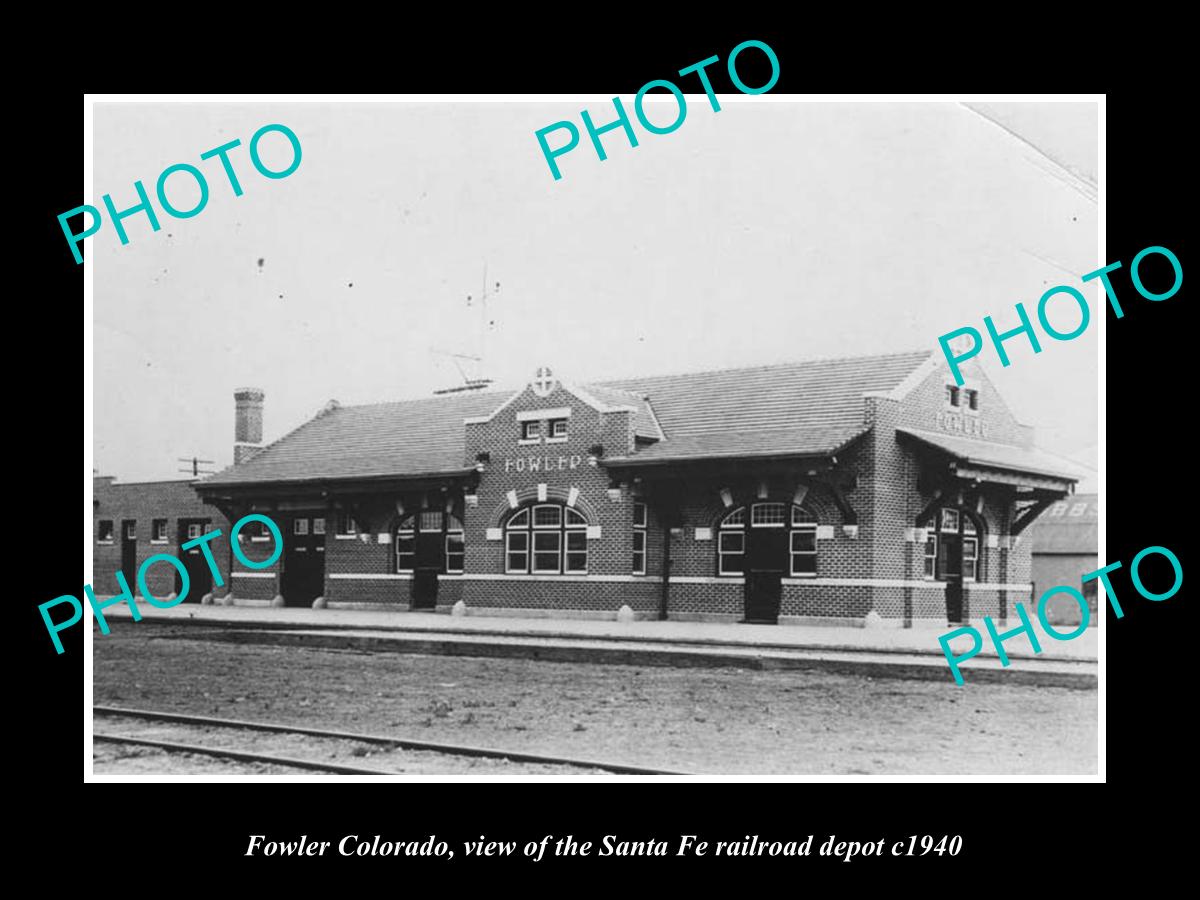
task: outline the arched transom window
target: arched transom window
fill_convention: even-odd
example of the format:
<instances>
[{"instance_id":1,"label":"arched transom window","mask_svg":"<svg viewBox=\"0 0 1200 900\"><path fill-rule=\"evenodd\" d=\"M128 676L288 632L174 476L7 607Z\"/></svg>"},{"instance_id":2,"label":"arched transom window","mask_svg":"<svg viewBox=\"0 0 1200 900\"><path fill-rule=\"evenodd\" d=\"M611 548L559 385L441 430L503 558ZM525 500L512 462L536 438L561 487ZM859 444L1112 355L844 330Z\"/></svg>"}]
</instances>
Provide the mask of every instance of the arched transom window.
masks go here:
<instances>
[{"instance_id":1,"label":"arched transom window","mask_svg":"<svg viewBox=\"0 0 1200 900\"><path fill-rule=\"evenodd\" d=\"M422 510L401 520L396 530L395 537L396 571L400 573L413 572L418 566L431 568L440 565L442 573L461 574L464 570L464 534L462 522L454 516L438 510Z\"/></svg>"},{"instance_id":2,"label":"arched transom window","mask_svg":"<svg viewBox=\"0 0 1200 900\"><path fill-rule=\"evenodd\" d=\"M505 572L511 574L587 574L587 523L583 516L574 508L560 504L541 503L519 509L510 516L505 526Z\"/></svg>"},{"instance_id":3,"label":"arched transom window","mask_svg":"<svg viewBox=\"0 0 1200 900\"><path fill-rule=\"evenodd\" d=\"M779 502L761 502L733 510L722 519L718 532L718 575L743 575L746 570L746 558L757 530L776 529L787 531L787 539L784 551L788 556L786 570L793 576L816 575L817 553L817 519L801 506Z\"/></svg>"}]
</instances>

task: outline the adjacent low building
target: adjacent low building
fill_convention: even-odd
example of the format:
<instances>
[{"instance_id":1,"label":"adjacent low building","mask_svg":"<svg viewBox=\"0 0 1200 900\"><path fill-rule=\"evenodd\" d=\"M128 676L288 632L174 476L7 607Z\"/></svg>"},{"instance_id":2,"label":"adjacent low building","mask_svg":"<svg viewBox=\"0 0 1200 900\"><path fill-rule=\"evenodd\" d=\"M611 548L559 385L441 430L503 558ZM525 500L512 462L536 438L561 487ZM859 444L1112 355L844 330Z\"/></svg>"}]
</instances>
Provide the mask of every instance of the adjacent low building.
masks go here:
<instances>
[{"instance_id":1,"label":"adjacent low building","mask_svg":"<svg viewBox=\"0 0 1200 900\"><path fill-rule=\"evenodd\" d=\"M93 588L97 595L115 596L121 589L114 573L122 571L131 590L140 593L136 579L139 570L148 558L161 554L176 557L183 563L189 577L189 588L182 602L198 602L215 588L223 595L226 588L214 584L213 576L200 547L183 550L184 544L218 528L223 538L208 542L219 572L230 572L230 554L227 539L230 525L218 509L202 503L193 486L193 480L178 480L118 483L114 476L94 476L93 481ZM145 578L147 589L158 599L177 598L182 590L182 577L170 563L159 561L147 568Z\"/></svg>"},{"instance_id":2,"label":"adjacent low building","mask_svg":"<svg viewBox=\"0 0 1200 900\"><path fill-rule=\"evenodd\" d=\"M1101 567L1098 552L1099 503L1097 494L1078 494L1050 506L1031 530L1033 596L1037 597L1059 585L1074 587L1086 597L1091 615L1090 625L1098 625L1097 604L1097 579L1082 582L1083 575L1093 573ZM1052 623L1078 625L1082 614L1077 602L1068 596L1056 595L1047 602L1048 618Z\"/></svg>"},{"instance_id":3,"label":"adjacent low building","mask_svg":"<svg viewBox=\"0 0 1200 900\"><path fill-rule=\"evenodd\" d=\"M543 367L528 384L512 392L471 392L360 406L327 405L312 419L267 447L260 447L263 394L250 388L236 393L238 464L194 485L202 500L232 522L253 511L270 516L282 529L284 548L275 564L258 571L233 561L229 579L236 601L446 610L461 600L473 613L611 617L626 605L640 618L906 625L1009 618L1013 603L1032 594L1030 542L1020 536L1045 509L1071 495L1075 478L1056 457L1040 452L981 370L971 366L965 385L955 385L941 357L920 351L584 384L565 382ZM250 560L266 560L275 548L267 530L245 528L237 540Z\"/></svg>"}]
</instances>

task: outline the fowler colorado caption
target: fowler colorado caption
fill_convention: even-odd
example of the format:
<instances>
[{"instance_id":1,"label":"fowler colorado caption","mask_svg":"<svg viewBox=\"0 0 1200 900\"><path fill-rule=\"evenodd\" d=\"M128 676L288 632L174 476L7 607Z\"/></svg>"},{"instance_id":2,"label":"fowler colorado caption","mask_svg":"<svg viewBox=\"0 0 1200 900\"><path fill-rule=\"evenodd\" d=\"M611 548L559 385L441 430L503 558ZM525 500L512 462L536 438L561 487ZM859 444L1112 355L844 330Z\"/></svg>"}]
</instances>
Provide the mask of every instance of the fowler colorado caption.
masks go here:
<instances>
[{"instance_id":1,"label":"fowler colorado caption","mask_svg":"<svg viewBox=\"0 0 1200 900\"><path fill-rule=\"evenodd\" d=\"M661 856L809 856L834 857L846 863L857 857L948 855L956 856L962 849L962 836L910 835L900 840L889 841L886 837L868 841L838 840L835 834L826 838L816 853L812 852L815 836L809 834L804 840L770 841L747 835L740 841L702 841L695 835L681 835L675 847L666 841L629 841L607 834L598 842L577 840L572 834L559 838L547 834L539 841L529 841L523 845L522 854L536 862L548 853L554 857ZM432 834L423 841L385 841L380 834L367 839L355 834L345 836L336 844L339 856L412 856L454 858L456 852ZM332 841L310 841L306 833L295 841L268 841L265 835L250 835L245 856L276 857L299 856L324 856L332 845ZM463 854L470 857L503 857L515 855L519 843L490 840L481 835L477 841L463 841Z\"/></svg>"}]
</instances>

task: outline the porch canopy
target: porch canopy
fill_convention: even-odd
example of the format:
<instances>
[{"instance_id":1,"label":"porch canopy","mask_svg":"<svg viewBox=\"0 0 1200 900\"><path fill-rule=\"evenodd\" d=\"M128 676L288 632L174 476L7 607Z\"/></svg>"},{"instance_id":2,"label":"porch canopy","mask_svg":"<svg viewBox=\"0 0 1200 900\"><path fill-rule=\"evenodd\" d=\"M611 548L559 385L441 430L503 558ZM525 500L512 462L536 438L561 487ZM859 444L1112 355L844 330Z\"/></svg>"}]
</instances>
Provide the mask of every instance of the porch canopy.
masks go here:
<instances>
[{"instance_id":1,"label":"porch canopy","mask_svg":"<svg viewBox=\"0 0 1200 900\"><path fill-rule=\"evenodd\" d=\"M1014 501L1028 504L1022 508L1014 521L1011 532L1015 536L1036 519L1046 507L1071 493L1081 476L1066 460L1036 448L1009 445L908 428L896 428L897 442L915 448L922 463L922 486L935 492L928 509L934 508L949 494L976 494L983 485L1006 489ZM923 512L917 524L927 517Z\"/></svg>"}]
</instances>

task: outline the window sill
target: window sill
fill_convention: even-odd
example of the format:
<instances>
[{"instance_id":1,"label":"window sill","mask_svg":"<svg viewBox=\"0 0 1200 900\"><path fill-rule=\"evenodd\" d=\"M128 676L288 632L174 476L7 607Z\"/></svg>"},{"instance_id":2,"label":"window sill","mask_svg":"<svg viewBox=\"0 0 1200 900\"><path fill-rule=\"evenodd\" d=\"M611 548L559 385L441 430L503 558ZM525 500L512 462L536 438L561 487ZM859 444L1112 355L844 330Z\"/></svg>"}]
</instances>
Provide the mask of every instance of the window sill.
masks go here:
<instances>
[{"instance_id":1,"label":"window sill","mask_svg":"<svg viewBox=\"0 0 1200 900\"><path fill-rule=\"evenodd\" d=\"M336 540L356 540L358 535L343 534L334 535Z\"/></svg>"},{"instance_id":2,"label":"window sill","mask_svg":"<svg viewBox=\"0 0 1200 900\"><path fill-rule=\"evenodd\" d=\"M160 540L151 540L150 543L152 545L167 545L171 542L165 539Z\"/></svg>"},{"instance_id":3,"label":"window sill","mask_svg":"<svg viewBox=\"0 0 1200 900\"><path fill-rule=\"evenodd\" d=\"M554 437L546 438L545 441L546 444L557 444L566 443L569 439L568 435L561 437Z\"/></svg>"},{"instance_id":4,"label":"window sill","mask_svg":"<svg viewBox=\"0 0 1200 900\"><path fill-rule=\"evenodd\" d=\"M538 438L536 439L518 439L516 443L520 446L530 446L542 443L542 439Z\"/></svg>"},{"instance_id":5,"label":"window sill","mask_svg":"<svg viewBox=\"0 0 1200 900\"><path fill-rule=\"evenodd\" d=\"M97 545L110 546L114 545L114 540L96 540Z\"/></svg>"}]
</instances>

